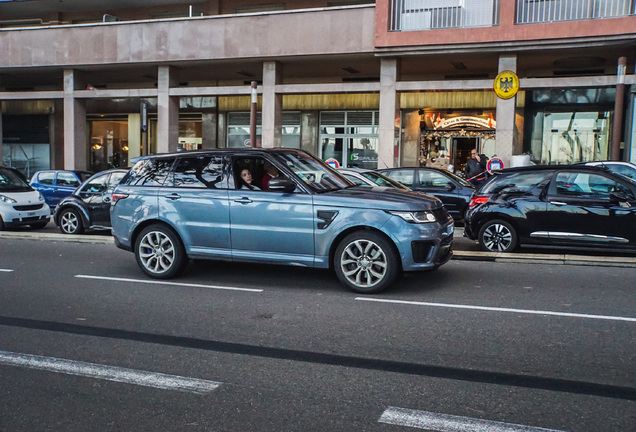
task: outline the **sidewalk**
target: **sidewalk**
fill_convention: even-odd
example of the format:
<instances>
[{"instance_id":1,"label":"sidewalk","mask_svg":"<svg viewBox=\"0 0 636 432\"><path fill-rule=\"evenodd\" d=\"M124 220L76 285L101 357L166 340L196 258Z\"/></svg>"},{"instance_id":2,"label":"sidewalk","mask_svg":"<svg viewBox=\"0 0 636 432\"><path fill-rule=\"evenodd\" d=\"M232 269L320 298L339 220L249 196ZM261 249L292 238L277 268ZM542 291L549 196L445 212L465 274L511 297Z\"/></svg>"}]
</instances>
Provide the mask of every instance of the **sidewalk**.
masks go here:
<instances>
[{"instance_id":1,"label":"sidewalk","mask_svg":"<svg viewBox=\"0 0 636 432\"><path fill-rule=\"evenodd\" d=\"M636 256L631 256L624 254L605 254L601 255L568 253L564 253L560 250L529 249L530 253L523 249L513 253L499 253L482 251L477 243L463 236L463 227L456 227L453 244L453 260L484 261L502 263L546 264L559 265L577 265L636 268ZM0 231L0 245L3 239L27 239L41 241L59 241L81 243L106 244L114 244L112 236L106 231L95 231L80 235L68 235L62 234L54 223L50 222L43 230L34 230L27 228Z\"/></svg>"}]
</instances>

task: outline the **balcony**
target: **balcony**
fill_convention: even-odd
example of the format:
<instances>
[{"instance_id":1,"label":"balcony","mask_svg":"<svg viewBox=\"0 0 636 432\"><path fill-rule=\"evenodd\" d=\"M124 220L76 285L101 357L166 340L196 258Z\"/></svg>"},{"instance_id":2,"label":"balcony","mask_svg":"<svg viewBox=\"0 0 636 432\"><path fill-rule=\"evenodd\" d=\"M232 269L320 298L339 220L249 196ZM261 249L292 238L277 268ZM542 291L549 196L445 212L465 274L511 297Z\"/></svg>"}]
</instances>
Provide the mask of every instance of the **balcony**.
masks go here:
<instances>
[{"instance_id":1,"label":"balcony","mask_svg":"<svg viewBox=\"0 0 636 432\"><path fill-rule=\"evenodd\" d=\"M389 31L412 31L457 28L486 27L491 27L499 24L499 0L391 0L389 27Z\"/></svg>"},{"instance_id":2,"label":"balcony","mask_svg":"<svg viewBox=\"0 0 636 432\"><path fill-rule=\"evenodd\" d=\"M635 14L636 0L517 0L516 20L515 24L530 24L599 19L624 17Z\"/></svg>"}]
</instances>

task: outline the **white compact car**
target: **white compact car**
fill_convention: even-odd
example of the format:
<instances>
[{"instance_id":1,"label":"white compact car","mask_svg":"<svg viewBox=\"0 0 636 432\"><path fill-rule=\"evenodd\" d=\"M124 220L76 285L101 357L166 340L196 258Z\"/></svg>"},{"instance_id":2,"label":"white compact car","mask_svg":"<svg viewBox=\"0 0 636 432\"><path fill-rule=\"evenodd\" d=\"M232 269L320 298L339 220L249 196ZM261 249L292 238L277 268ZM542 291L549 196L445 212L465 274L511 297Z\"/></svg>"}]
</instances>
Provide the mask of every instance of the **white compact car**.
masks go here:
<instances>
[{"instance_id":1,"label":"white compact car","mask_svg":"<svg viewBox=\"0 0 636 432\"><path fill-rule=\"evenodd\" d=\"M43 228L49 221L51 212L49 207L40 193L29 186L27 182L20 172L12 168L0 166L0 230L6 227L15 227L28 225L34 228Z\"/></svg>"}]
</instances>

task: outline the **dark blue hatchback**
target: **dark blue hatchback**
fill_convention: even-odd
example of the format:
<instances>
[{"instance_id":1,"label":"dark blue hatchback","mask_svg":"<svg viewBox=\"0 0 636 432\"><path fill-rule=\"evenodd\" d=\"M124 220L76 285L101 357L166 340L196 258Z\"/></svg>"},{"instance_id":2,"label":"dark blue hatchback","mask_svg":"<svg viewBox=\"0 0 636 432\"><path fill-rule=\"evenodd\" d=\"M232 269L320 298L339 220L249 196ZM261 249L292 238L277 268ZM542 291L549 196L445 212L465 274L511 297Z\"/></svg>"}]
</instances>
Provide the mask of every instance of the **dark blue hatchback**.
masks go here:
<instances>
[{"instance_id":1,"label":"dark blue hatchback","mask_svg":"<svg viewBox=\"0 0 636 432\"><path fill-rule=\"evenodd\" d=\"M48 170L36 172L32 177L29 185L41 193L49 207L53 210L63 198L71 194L79 186L90 177L94 173L88 171L76 170Z\"/></svg>"}]
</instances>

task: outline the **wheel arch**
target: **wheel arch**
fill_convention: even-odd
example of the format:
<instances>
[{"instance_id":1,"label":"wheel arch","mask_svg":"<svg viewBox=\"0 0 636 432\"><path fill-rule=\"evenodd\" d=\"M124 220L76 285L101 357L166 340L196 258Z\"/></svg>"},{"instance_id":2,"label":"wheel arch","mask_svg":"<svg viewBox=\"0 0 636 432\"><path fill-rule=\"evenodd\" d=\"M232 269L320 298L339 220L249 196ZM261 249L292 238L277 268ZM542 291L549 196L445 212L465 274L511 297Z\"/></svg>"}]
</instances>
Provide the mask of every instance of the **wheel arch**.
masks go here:
<instances>
[{"instance_id":1,"label":"wheel arch","mask_svg":"<svg viewBox=\"0 0 636 432\"><path fill-rule=\"evenodd\" d=\"M165 221L160 219L147 219L137 225L131 234L130 241L131 246L133 249L138 237L142 230L151 225L161 225L168 228L173 231L183 246L183 240L181 236L177 230L172 225Z\"/></svg>"},{"instance_id":2,"label":"wheel arch","mask_svg":"<svg viewBox=\"0 0 636 432\"><path fill-rule=\"evenodd\" d=\"M55 225L59 226L60 217L64 210L69 209L75 210L78 213L82 220L82 222L86 228L91 227L92 223L89 215L85 208L73 202L68 202L61 205L59 203L56 209L55 214Z\"/></svg>"}]
</instances>

